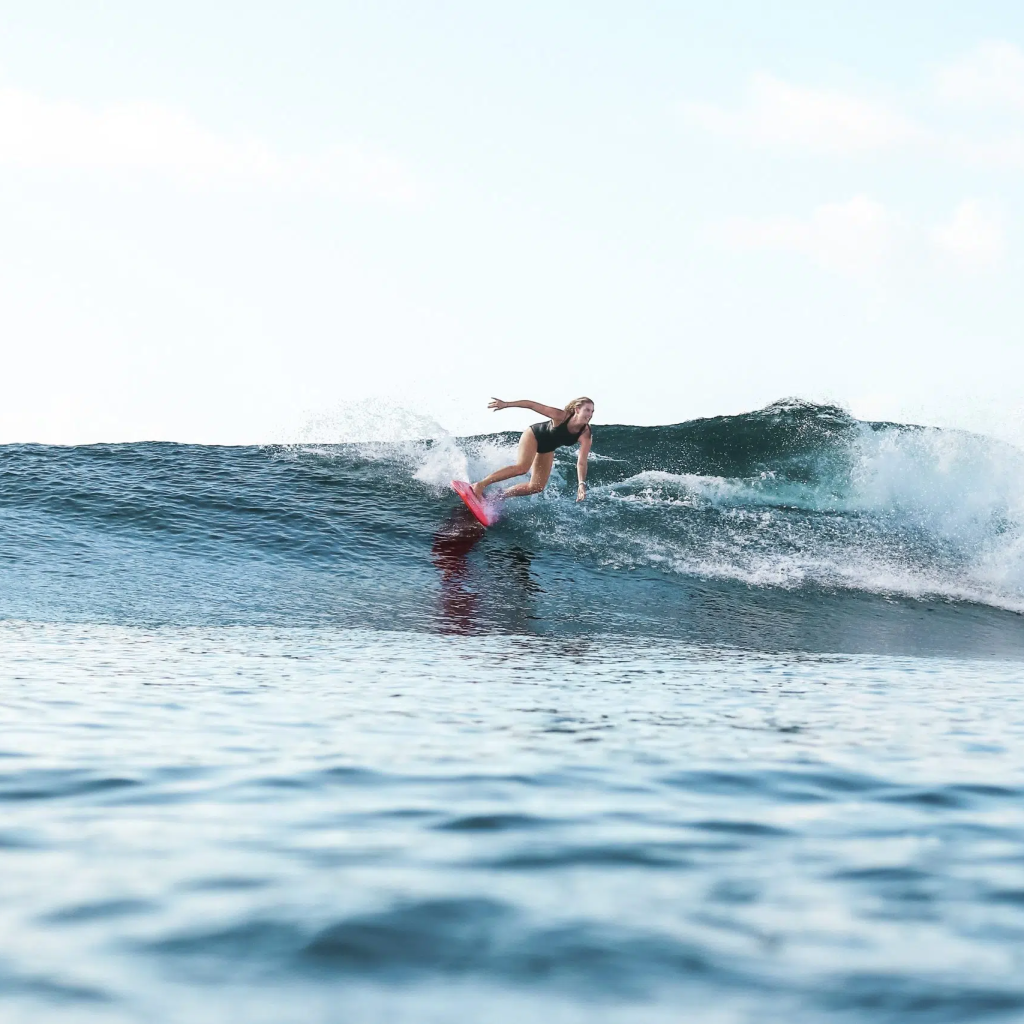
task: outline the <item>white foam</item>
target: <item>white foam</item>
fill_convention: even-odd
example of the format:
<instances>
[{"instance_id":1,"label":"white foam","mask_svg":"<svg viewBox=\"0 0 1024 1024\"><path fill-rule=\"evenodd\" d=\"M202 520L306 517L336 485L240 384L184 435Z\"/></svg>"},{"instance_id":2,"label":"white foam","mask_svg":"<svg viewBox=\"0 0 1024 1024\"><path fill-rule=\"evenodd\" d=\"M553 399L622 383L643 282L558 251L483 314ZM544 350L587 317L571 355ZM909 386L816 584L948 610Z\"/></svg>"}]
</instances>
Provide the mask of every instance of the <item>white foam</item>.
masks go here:
<instances>
[{"instance_id":1,"label":"white foam","mask_svg":"<svg viewBox=\"0 0 1024 1024\"><path fill-rule=\"evenodd\" d=\"M864 424L844 464L848 472L810 484L786 480L770 473L743 479L649 471L591 491L591 499L671 518L624 530L622 522L609 521L603 553L593 552L609 564L657 567L689 575L731 579L757 586L797 587L809 583L904 596L977 602L1024 613L1024 453L1002 442L961 432L897 428L874 430ZM676 537L670 523L690 517L691 533ZM793 509L839 515L839 519L793 517ZM716 514L714 519L692 519L703 511Z\"/></svg>"}]
</instances>

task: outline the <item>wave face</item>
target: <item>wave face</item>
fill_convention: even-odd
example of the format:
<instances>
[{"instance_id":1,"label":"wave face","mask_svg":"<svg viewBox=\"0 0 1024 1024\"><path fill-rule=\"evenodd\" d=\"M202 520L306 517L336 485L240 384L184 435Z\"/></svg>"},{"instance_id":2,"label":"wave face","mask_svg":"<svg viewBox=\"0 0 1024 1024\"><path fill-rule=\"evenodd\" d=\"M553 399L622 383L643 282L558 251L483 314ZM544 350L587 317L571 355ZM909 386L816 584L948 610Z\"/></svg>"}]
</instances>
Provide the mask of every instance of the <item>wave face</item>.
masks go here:
<instances>
[{"instance_id":1,"label":"wave face","mask_svg":"<svg viewBox=\"0 0 1024 1024\"><path fill-rule=\"evenodd\" d=\"M518 435L387 443L239 448L154 444L0 447L0 617L22 620L194 625L333 624L454 631L671 636L702 643L774 649L1024 654L1024 452L989 438L955 431L857 421L838 408L786 400L756 412L656 427L596 426L588 501L575 504L575 454L561 450L546 494L509 503L502 523L484 534L446 487L451 477L478 477L509 461Z\"/></svg>"}]
</instances>

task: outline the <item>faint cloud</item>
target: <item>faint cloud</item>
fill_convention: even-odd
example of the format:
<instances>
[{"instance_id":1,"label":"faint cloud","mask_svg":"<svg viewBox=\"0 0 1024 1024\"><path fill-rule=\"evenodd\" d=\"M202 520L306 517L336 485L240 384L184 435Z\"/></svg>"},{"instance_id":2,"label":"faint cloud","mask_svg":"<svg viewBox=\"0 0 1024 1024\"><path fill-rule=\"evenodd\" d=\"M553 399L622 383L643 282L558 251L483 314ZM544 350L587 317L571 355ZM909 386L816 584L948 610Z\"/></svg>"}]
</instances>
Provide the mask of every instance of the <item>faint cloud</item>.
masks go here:
<instances>
[{"instance_id":1,"label":"faint cloud","mask_svg":"<svg viewBox=\"0 0 1024 1024\"><path fill-rule=\"evenodd\" d=\"M852 277L866 277L928 248L958 270L981 273L999 265L1007 249L1003 218L995 207L973 198L959 204L946 222L930 225L910 225L879 202L860 194L845 202L818 205L808 217L782 216L762 218L731 218L711 228L711 240L734 252L787 252L801 254L829 269Z\"/></svg>"},{"instance_id":2,"label":"faint cloud","mask_svg":"<svg viewBox=\"0 0 1024 1024\"><path fill-rule=\"evenodd\" d=\"M840 93L799 87L767 75L753 77L746 103L739 110L729 110L712 104L689 102L684 104L684 113L690 121L720 135L737 138L757 145L802 148L817 153L847 155L874 151L918 140L924 135L923 131L899 113L884 105Z\"/></svg>"},{"instance_id":3,"label":"faint cloud","mask_svg":"<svg viewBox=\"0 0 1024 1024\"><path fill-rule=\"evenodd\" d=\"M418 185L396 160L359 145L335 145L316 155L283 154L259 138L232 138L214 132L180 110L151 103L124 103L96 110L71 101L51 101L17 89L0 89L0 166L108 173L148 173L194 187L250 186L323 192L345 198L407 203L417 199Z\"/></svg>"},{"instance_id":4,"label":"faint cloud","mask_svg":"<svg viewBox=\"0 0 1024 1024\"><path fill-rule=\"evenodd\" d=\"M1006 135L1000 138L985 140L972 139L961 136L948 140L947 147L961 162L978 167L1012 169L1024 167L1024 135L1018 133Z\"/></svg>"},{"instance_id":5,"label":"faint cloud","mask_svg":"<svg viewBox=\"0 0 1024 1024\"><path fill-rule=\"evenodd\" d=\"M753 76L745 101L735 110L710 103L684 102L683 113L691 123L722 137L737 139L749 145L822 155L853 156L903 147L915 150L917 155L955 161L969 166L1016 169L1024 167L1024 133L1013 121L986 135L983 125L973 124L967 132L940 121L952 106L1005 112L1014 115L1024 110L1024 49L1004 40L983 43L939 70L934 79L932 97L940 101L940 108L933 111L934 126L927 126L905 115L896 106L842 93L799 86L765 74Z\"/></svg>"},{"instance_id":6,"label":"faint cloud","mask_svg":"<svg viewBox=\"0 0 1024 1024\"><path fill-rule=\"evenodd\" d=\"M989 41L978 46L940 70L935 77L935 95L948 105L1017 115L1024 110L1024 51L1014 44L1006 41ZM949 136L944 141L946 152L960 161L973 166L1011 169L1024 168L1024 135L1010 121L1001 134L984 138L974 134Z\"/></svg>"},{"instance_id":7,"label":"faint cloud","mask_svg":"<svg viewBox=\"0 0 1024 1024\"><path fill-rule=\"evenodd\" d=\"M943 100L963 105L982 106L1002 106L1024 109L1024 51L1014 44L1004 41L990 41L977 46L959 59L940 70L935 79L936 93Z\"/></svg>"},{"instance_id":8,"label":"faint cloud","mask_svg":"<svg viewBox=\"0 0 1024 1024\"><path fill-rule=\"evenodd\" d=\"M996 210L975 199L969 199L960 204L953 213L950 220L933 228L930 234L931 242L940 254L959 268L970 271L989 270L1000 262L1006 250L1006 241L1002 218Z\"/></svg>"},{"instance_id":9,"label":"faint cloud","mask_svg":"<svg viewBox=\"0 0 1024 1024\"><path fill-rule=\"evenodd\" d=\"M819 205L808 218L778 217L759 219L733 218L713 230L713 235L718 242L735 251L787 251L805 254L828 268L855 276L865 275L881 267L889 259L898 241L900 222L880 203L862 195L845 202Z\"/></svg>"}]
</instances>

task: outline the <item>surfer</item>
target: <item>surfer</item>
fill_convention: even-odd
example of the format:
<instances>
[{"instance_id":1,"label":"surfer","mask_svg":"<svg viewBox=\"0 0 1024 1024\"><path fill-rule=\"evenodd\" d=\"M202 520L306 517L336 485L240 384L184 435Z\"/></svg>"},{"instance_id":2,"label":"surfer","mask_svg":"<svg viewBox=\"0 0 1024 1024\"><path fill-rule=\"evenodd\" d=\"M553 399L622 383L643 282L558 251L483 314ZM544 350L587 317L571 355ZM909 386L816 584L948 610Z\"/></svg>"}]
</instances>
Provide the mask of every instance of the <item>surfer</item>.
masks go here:
<instances>
[{"instance_id":1,"label":"surfer","mask_svg":"<svg viewBox=\"0 0 1024 1024\"><path fill-rule=\"evenodd\" d=\"M501 494L502 499L541 492L545 488L551 472L555 450L563 446L580 445L577 461L578 482L577 501L585 500L586 491L587 462L592 443L592 434L589 424L594 412L594 401L587 397L579 397L570 402L562 409L527 400L507 402L494 398L487 407L496 411L510 408L526 408L549 418L527 428L522 434L519 443L516 463L496 471L472 486L472 491L477 499L482 499L484 490L494 483L530 472L530 480L507 489Z\"/></svg>"}]
</instances>

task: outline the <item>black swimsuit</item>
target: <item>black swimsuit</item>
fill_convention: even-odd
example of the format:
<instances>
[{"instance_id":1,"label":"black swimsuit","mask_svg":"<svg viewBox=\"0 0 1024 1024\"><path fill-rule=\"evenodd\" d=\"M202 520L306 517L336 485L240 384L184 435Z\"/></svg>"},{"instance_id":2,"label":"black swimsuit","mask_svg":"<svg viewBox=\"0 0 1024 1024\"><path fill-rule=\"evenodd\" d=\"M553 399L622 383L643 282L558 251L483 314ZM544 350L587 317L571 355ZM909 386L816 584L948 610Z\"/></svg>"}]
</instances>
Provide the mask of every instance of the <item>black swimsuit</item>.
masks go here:
<instances>
[{"instance_id":1,"label":"black swimsuit","mask_svg":"<svg viewBox=\"0 0 1024 1024\"><path fill-rule=\"evenodd\" d=\"M530 426L537 441L537 450L538 454L550 453L561 447L575 444L589 427L585 426L579 433L572 434L567 426L571 416L556 427L551 419Z\"/></svg>"}]
</instances>

